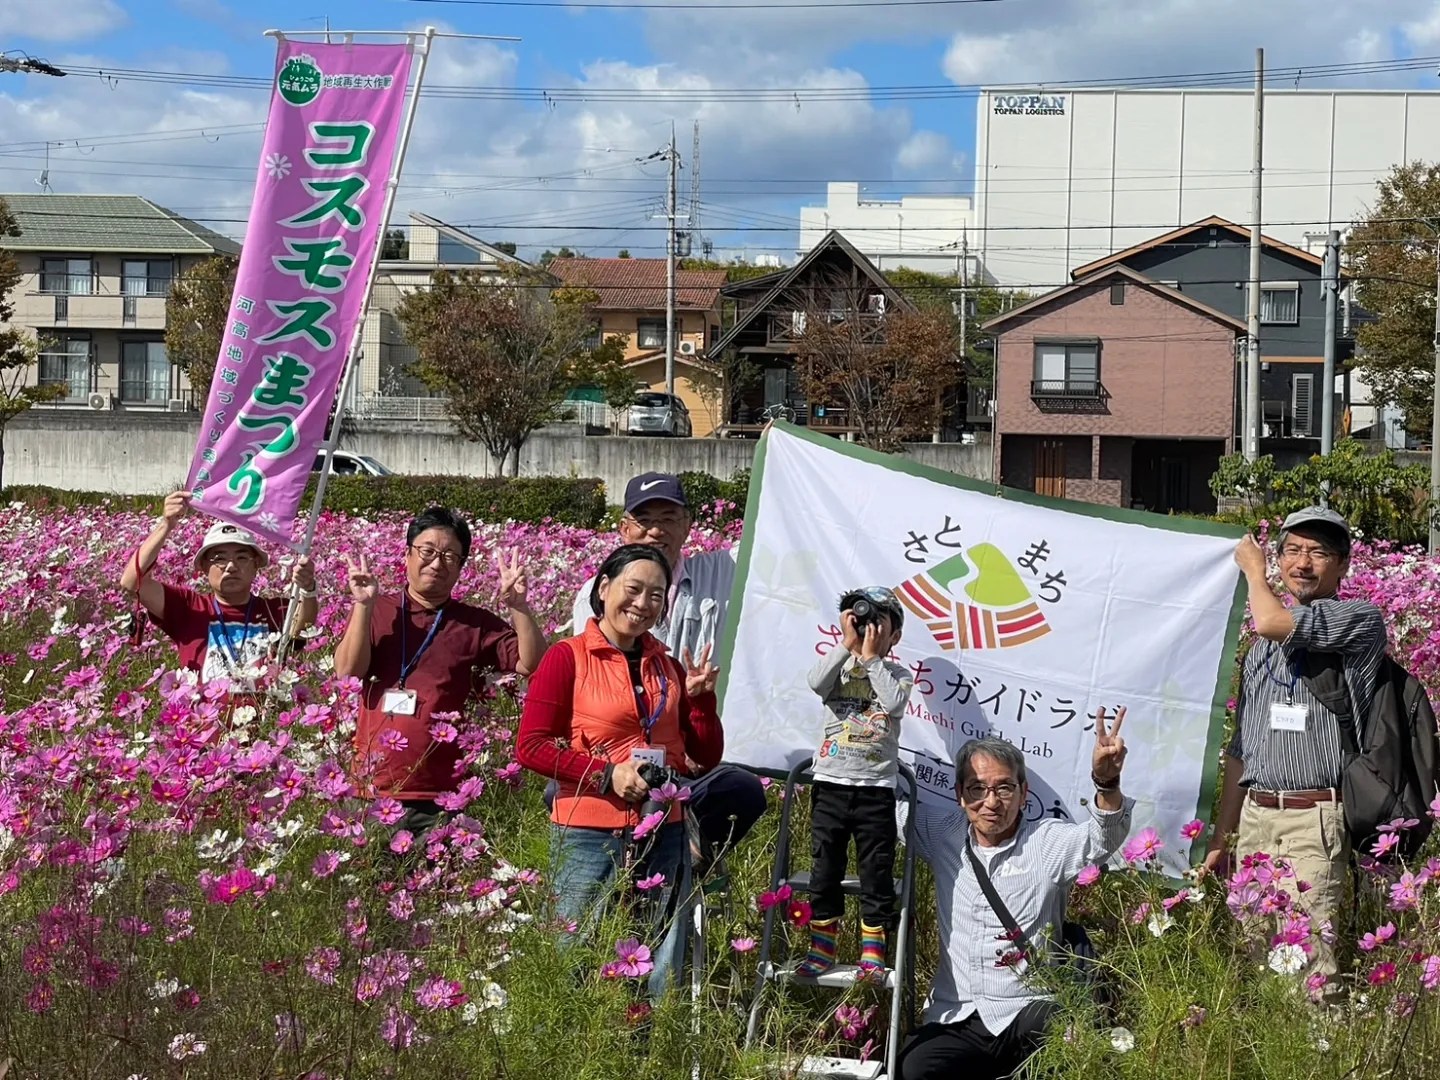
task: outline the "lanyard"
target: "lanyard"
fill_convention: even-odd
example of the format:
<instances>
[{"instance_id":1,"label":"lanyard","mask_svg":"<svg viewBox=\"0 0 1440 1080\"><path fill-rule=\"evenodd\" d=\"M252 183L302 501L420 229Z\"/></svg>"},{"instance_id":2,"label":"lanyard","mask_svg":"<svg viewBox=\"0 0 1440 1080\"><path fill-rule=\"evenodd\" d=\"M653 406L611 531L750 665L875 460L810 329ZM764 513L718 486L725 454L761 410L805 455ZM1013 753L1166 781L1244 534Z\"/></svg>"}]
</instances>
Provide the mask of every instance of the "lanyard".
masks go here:
<instances>
[{"instance_id":1,"label":"lanyard","mask_svg":"<svg viewBox=\"0 0 1440 1080\"><path fill-rule=\"evenodd\" d=\"M1267 676L1273 683L1285 689L1287 697L1287 704L1293 704L1294 692L1302 676L1296 672L1297 660L1286 659L1287 669L1291 676L1288 683L1284 680L1276 677L1273 671L1272 662L1274 654L1278 648L1272 644L1271 649L1266 653L1265 665Z\"/></svg>"},{"instance_id":2,"label":"lanyard","mask_svg":"<svg viewBox=\"0 0 1440 1080\"><path fill-rule=\"evenodd\" d=\"M401 648L400 652L401 666L398 687L403 689L409 676L413 673L421 658L432 643L444 616L444 605L436 611L435 617L427 634L413 657L407 662L405 658L407 647L406 643L408 627L408 593L402 595L400 629L401 627Z\"/></svg>"},{"instance_id":3,"label":"lanyard","mask_svg":"<svg viewBox=\"0 0 1440 1080\"><path fill-rule=\"evenodd\" d=\"M651 731L665 711L668 702L669 682L663 671L659 674L660 692L658 703L648 716L639 717L647 746L651 741ZM637 665L637 683L635 687L637 706L637 717L643 701L647 703L648 696L643 689L643 676L639 674L640 667Z\"/></svg>"},{"instance_id":4,"label":"lanyard","mask_svg":"<svg viewBox=\"0 0 1440 1080\"><path fill-rule=\"evenodd\" d=\"M218 600L212 597L214 611L219 624L222 648L234 671L240 668L240 659ZM249 638L249 632L255 601L253 593L248 602L240 640L240 648L243 649Z\"/></svg>"}]
</instances>

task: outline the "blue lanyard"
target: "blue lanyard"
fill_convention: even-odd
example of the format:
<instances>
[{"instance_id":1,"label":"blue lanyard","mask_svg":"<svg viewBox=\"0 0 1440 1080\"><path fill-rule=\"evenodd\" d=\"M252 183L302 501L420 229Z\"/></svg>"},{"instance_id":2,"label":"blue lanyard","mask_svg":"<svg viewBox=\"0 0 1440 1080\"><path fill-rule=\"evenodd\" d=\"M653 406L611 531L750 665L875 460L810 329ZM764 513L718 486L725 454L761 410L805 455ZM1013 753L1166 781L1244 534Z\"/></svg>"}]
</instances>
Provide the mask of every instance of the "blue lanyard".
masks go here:
<instances>
[{"instance_id":1,"label":"blue lanyard","mask_svg":"<svg viewBox=\"0 0 1440 1080\"><path fill-rule=\"evenodd\" d=\"M1275 684L1285 689L1287 696L1287 705L1293 703L1294 692L1301 679L1301 675L1296 672L1296 661L1287 659L1287 668L1292 676L1288 684L1283 680L1276 677L1273 671L1272 662L1274 654L1278 647L1272 644L1266 654L1265 665L1267 676Z\"/></svg>"},{"instance_id":2,"label":"blue lanyard","mask_svg":"<svg viewBox=\"0 0 1440 1080\"><path fill-rule=\"evenodd\" d=\"M407 649L406 643L408 626L408 593L402 595L400 627L401 631L401 648L400 652L401 666L398 687L403 689L408 678L418 665L421 658L430 646L443 619L445 607L438 609L429 631L414 656L407 663L405 656Z\"/></svg>"},{"instance_id":3,"label":"blue lanyard","mask_svg":"<svg viewBox=\"0 0 1440 1080\"><path fill-rule=\"evenodd\" d=\"M651 732L666 708L668 697L669 681L662 673L659 677L661 691L659 702L653 711L641 721L647 745L651 740Z\"/></svg>"},{"instance_id":4,"label":"blue lanyard","mask_svg":"<svg viewBox=\"0 0 1440 1080\"><path fill-rule=\"evenodd\" d=\"M240 659L235 644L231 638L229 628L217 599L212 596L212 603L219 625L223 651L227 654L233 668L240 668ZM248 639L255 599L253 593L248 602L239 647L243 649Z\"/></svg>"}]
</instances>

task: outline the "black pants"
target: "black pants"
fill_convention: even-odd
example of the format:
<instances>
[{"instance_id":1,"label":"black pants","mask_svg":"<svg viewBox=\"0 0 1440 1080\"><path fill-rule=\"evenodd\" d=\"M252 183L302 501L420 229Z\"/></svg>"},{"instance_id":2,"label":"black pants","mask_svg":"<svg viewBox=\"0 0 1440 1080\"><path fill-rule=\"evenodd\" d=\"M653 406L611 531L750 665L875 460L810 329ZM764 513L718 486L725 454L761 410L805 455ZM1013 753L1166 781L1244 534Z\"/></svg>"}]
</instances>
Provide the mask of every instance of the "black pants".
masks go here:
<instances>
[{"instance_id":1,"label":"black pants","mask_svg":"<svg viewBox=\"0 0 1440 1080\"><path fill-rule=\"evenodd\" d=\"M990 1034L977 1013L955 1024L928 1023L916 1030L902 1047L898 1063L899 1080L949 1080L953 1077L962 1077L966 1080L1004 1080L1012 1075L1038 1047L1059 1006L1049 1000L1029 1003L999 1036Z\"/></svg>"},{"instance_id":2,"label":"black pants","mask_svg":"<svg viewBox=\"0 0 1440 1080\"><path fill-rule=\"evenodd\" d=\"M897 832L894 788L849 786L817 781L812 786L812 848L813 864L811 874L812 914L815 919L830 919L844 914L842 883L848 863L850 840L854 837L861 892L862 919L873 926L888 927L894 916L894 866Z\"/></svg>"},{"instance_id":3,"label":"black pants","mask_svg":"<svg viewBox=\"0 0 1440 1080\"><path fill-rule=\"evenodd\" d=\"M444 812L434 800L424 799L405 799L399 800L404 811L403 815L393 828L395 831L404 830L409 831L417 844L423 843L423 835L439 823Z\"/></svg>"}]
</instances>

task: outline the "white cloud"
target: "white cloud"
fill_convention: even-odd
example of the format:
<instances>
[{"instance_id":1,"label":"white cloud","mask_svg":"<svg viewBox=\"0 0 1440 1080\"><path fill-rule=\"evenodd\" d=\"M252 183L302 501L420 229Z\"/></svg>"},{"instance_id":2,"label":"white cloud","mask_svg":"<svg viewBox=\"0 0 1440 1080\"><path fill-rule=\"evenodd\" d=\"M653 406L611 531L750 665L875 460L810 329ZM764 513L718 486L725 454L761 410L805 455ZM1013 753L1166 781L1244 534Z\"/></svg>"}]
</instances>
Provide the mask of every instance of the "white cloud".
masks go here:
<instances>
[{"instance_id":1,"label":"white cloud","mask_svg":"<svg viewBox=\"0 0 1440 1080\"><path fill-rule=\"evenodd\" d=\"M31 39L47 42L62 42L88 39L122 25L127 21L126 14L114 0L71 0L58 4L45 0L5 0L0 5L0 36Z\"/></svg>"}]
</instances>

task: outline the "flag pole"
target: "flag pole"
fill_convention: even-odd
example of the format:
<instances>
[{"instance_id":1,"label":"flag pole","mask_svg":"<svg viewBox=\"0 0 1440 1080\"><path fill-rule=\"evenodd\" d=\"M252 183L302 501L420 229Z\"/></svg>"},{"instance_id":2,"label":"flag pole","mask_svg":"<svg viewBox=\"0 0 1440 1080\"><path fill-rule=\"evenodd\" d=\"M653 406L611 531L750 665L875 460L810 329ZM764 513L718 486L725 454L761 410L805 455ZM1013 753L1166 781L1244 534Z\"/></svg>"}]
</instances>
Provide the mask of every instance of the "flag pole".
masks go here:
<instances>
[{"instance_id":1,"label":"flag pole","mask_svg":"<svg viewBox=\"0 0 1440 1080\"><path fill-rule=\"evenodd\" d=\"M416 49L417 38L423 39L390 173L387 179L380 234L371 258L365 283L364 297L348 348L343 376L340 382L329 434L323 446L324 458L301 542L296 553L301 558L309 556L332 469L333 455L340 439L347 400L352 389L360 343L369 313L375 278L384 248L385 236L396 199L401 174L417 111L420 94L437 30L430 25L424 31L406 34L411 48ZM299 588L292 575L289 600L277 661L283 667L293 637L291 630L296 620L300 600ZM267 31L267 35L283 40L281 31Z\"/></svg>"}]
</instances>

